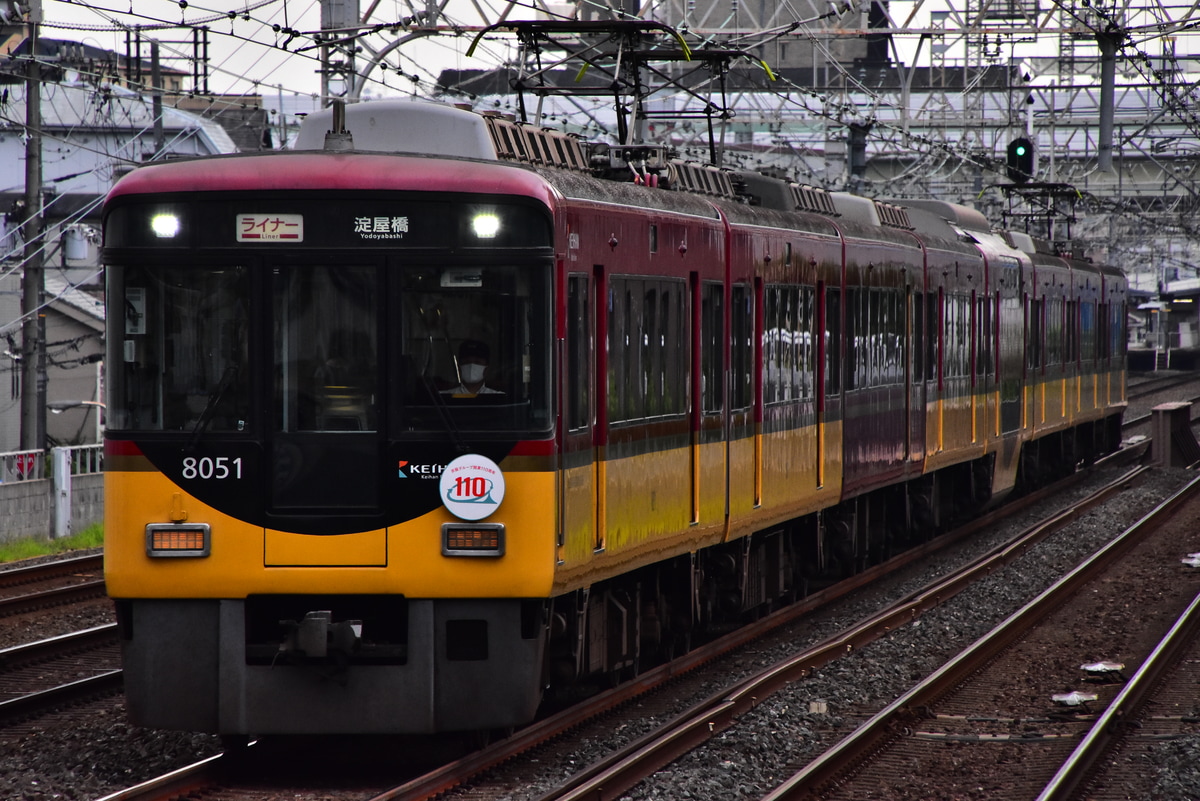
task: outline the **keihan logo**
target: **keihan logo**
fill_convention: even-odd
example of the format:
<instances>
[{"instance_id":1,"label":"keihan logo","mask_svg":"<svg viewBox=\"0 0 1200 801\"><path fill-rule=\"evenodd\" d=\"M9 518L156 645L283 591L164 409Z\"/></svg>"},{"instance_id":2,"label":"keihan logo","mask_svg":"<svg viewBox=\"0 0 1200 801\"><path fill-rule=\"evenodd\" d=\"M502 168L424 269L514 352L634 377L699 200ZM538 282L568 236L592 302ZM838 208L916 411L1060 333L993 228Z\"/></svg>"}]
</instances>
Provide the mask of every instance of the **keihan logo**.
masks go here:
<instances>
[{"instance_id":1,"label":"keihan logo","mask_svg":"<svg viewBox=\"0 0 1200 801\"><path fill-rule=\"evenodd\" d=\"M443 465L435 464L413 463L403 460L398 460L398 478L405 478L414 477L422 479L435 479L439 478L444 469Z\"/></svg>"}]
</instances>

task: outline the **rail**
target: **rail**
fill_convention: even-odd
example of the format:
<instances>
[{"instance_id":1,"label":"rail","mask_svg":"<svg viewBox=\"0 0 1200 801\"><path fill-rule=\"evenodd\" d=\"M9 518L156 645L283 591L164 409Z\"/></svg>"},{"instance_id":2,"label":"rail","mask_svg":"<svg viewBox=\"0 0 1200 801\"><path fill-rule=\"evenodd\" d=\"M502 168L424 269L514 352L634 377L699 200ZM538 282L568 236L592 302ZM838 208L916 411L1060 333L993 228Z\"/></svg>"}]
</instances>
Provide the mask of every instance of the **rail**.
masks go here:
<instances>
[{"instance_id":1,"label":"rail","mask_svg":"<svg viewBox=\"0 0 1200 801\"><path fill-rule=\"evenodd\" d=\"M787 801L815 796L859 767L918 711L926 708L1026 633L1032 623L1042 619L1058 604L1109 568L1139 542L1144 532L1151 529L1200 493L1200 478L1197 478L1090 557L1003 622L859 727L851 734L764 796L761 801Z\"/></svg>"}]
</instances>

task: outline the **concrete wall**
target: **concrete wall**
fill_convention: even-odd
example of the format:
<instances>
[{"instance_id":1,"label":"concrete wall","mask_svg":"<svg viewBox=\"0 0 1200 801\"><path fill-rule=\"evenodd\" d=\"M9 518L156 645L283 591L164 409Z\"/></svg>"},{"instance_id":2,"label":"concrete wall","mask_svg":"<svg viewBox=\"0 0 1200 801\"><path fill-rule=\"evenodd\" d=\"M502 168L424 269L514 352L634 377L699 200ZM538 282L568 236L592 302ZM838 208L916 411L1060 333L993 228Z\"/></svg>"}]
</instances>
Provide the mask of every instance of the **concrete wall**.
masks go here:
<instances>
[{"instance_id":1,"label":"concrete wall","mask_svg":"<svg viewBox=\"0 0 1200 801\"><path fill-rule=\"evenodd\" d=\"M52 512L55 490L50 479L33 480L0 484L0 543L29 538L46 539L51 538ZM71 476L71 533L77 533L86 527L103 519L103 473Z\"/></svg>"}]
</instances>

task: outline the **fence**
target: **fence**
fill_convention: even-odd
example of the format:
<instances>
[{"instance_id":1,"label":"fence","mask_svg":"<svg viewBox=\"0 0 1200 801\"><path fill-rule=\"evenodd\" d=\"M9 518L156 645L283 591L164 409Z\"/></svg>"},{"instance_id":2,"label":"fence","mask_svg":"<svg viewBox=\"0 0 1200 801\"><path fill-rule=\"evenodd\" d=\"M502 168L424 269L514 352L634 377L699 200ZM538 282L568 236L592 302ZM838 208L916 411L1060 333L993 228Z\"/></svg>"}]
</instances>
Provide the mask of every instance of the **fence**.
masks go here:
<instances>
[{"instance_id":1,"label":"fence","mask_svg":"<svg viewBox=\"0 0 1200 801\"><path fill-rule=\"evenodd\" d=\"M43 479L51 477L46 473L46 452L41 450L0 452L0 483ZM52 460L63 459L68 464L71 475L83 475L103 473L103 445L84 445L86 446L56 447L51 450Z\"/></svg>"},{"instance_id":2,"label":"fence","mask_svg":"<svg viewBox=\"0 0 1200 801\"><path fill-rule=\"evenodd\" d=\"M67 536L103 518L103 445L52 448L47 465L47 454L42 451L23 451L0 453L0 535L0 542L24 538L55 538Z\"/></svg>"}]
</instances>

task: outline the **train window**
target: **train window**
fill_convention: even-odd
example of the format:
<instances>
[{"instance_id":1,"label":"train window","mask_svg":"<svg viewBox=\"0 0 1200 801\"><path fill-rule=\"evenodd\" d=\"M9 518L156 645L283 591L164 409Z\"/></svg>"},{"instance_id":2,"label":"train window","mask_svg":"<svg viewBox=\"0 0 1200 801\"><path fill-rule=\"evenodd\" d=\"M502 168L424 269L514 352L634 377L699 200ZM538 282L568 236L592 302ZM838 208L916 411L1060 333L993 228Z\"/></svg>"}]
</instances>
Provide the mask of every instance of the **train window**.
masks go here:
<instances>
[{"instance_id":1,"label":"train window","mask_svg":"<svg viewBox=\"0 0 1200 801\"><path fill-rule=\"evenodd\" d=\"M843 358L845 370L844 381L845 390L849 391L856 388L858 381L856 374L857 347L858 305L859 290L849 286L845 291L843 315L844 313L843 350Z\"/></svg>"},{"instance_id":2,"label":"train window","mask_svg":"<svg viewBox=\"0 0 1200 801\"><path fill-rule=\"evenodd\" d=\"M865 386L865 378L863 374L864 350L862 339L864 326L862 303L865 291L855 288L846 288L845 325L845 361L846 367L845 384L848 391Z\"/></svg>"},{"instance_id":3,"label":"train window","mask_svg":"<svg viewBox=\"0 0 1200 801\"><path fill-rule=\"evenodd\" d=\"M590 355L592 351L592 334L589 298L589 280L587 276L573 275L568 278L568 324L567 383L566 389L567 403L566 416L568 429L578 429L586 427L590 421L589 409L590 405Z\"/></svg>"},{"instance_id":4,"label":"train window","mask_svg":"<svg viewBox=\"0 0 1200 801\"><path fill-rule=\"evenodd\" d=\"M963 364L969 357L969 321L966 316L969 305L969 300L957 294L944 294L943 299L943 322L941 334L943 351L942 378L953 378L966 376L969 370L969 364Z\"/></svg>"},{"instance_id":5,"label":"train window","mask_svg":"<svg viewBox=\"0 0 1200 801\"><path fill-rule=\"evenodd\" d=\"M723 372L724 294L722 285L706 282L702 287L701 352L702 409L705 413L720 412L723 404L722 378Z\"/></svg>"},{"instance_id":6,"label":"train window","mask_svg":"<svg viewBox=\"0 0 1200 801\"><path fill-rule=\"evenodd\" d=\"M754 338L753 293L747 285L741 284L733 286L732 299L732 339L731 360L732 386L731 409L744 409L750 406L753 398L753 375L752 368L754 348Z\"/></svg>"},{"instance_id":7,"label":"train window","mask_svg":"<svg viewBox=\"0 0 1200 801\"><path fill-rule=\"evenodd\" d=\"M377 428L376 402L378 395L377 277L375 268L340 264L274 268L272 275L275 383L274 390L274 423L276 431L371 431Z\"/></svg>"},{"instance_id":8,"label":"train window","mask_svg":"<svg viewBox=\"0 0 1200 801\"><path fill-rule=\"evenodd\" d=\"M116 366L108 371L109 388L108 427L115 429L179 431L245 431L249 424L249 386L248 343L250 292L248 272L243 266L203 267L195 265L164 265L134 266L108 265L109 297L124 297L125 316L112 315L108 321L109 363Z\"/></svg>"},{"instance_id":9,"label":"train window","mask_svg":"<svg viewBox=\"0 0 1200 801\"><path fill-rule=\"evenodd\" d=\"M891 350L891 384L903 384L905 380L907 346L905 310L906 311L904 288L888 290L891 303L891 323L889 343Z\"/></svg>"},{"instance_id":10,"label":"train window","mask_svg":"<svg viewBox=\"0 0 1200 801\"><path fill-rule=\"evenodd\" d=\"M390 341L394 343L394 416L398 436L436 431L506 432L516 430L543 431L550 427L551 345L550 265L489 265L445 264L420 266L408 265L399 273L399 314L390 321Z\"/></svg>"},{"instance_id":11,"label":"train window","mask_svg":"<svg viewBox=\"0 0 1200 801\"><path fill-rule=\"evenodd\" d=\"M686 300L686 285L679 281L659 281L629 278L611 280L609 293L610 317L608 361L609 385L609 417L612 422L626 422L667 415L681 414L687 411L688 362Z\"/></svg>"},{"instance_id":12,"label":"train window","mask_svg":"<svg viewBox=\"0 0 1200 801\"><path fill-rule=\"evenodd\" d=\"M1093 301L1084 301L1080 307L1081 351L1082 358L1087 362L1093 362L1100 357L1101 346L1099 338L1100 332L1098 323L1097 304Z\"/></svg>"},{"instance_id":13,"label":"train window","mask_svg":"<svg viewBox=\"0 0 1200 801\"><path fill-rule=\"evenodd\" d=\"M815 289L811 287L802 287L800 291L800 315L801 327L799 333L800 371L800 397L811 398L816 394L816 345L814 335L817 313L816 308Z\"/></svg>"},{"instance_id":14,"label":"train window","mask_svg":"<svg viewBox=\"0 0 1200 801\"><path fill-rule=\"evenodd\" d=\"M763 403L770 404L811 398L814 393L815 378L814 373L815 358L812 333L814 329L814 290L810 287L788 286L769 286L764 293L763 363Z\"/></svg>"},{"instance_id":15,"label":"train window","mask_svg":"<svg viewBox=\"0 0 1200 801\"><path fill-rule=\"evenodd\" d=\"M925 375L925 380L931 382L939 379L940 372L941 348L942 344L941 335L941 328L943 324L942 306L943 292L940 288L937 292L926 293L925 304L926 329L930 335L926 338Z\"/></svg>"},{"instance_id":16,"label":"train window","mask_svg":"<svg viewBox=\"0 0 1200 801\"><path fill-rule=\"evenodd\" d=\"M1045 346L1045 365L1051 365L1062 364L1062 315L1061 300L1054 298L1050 298L1043 301L1043 311Z\"/></svg>"},{"instance_id":17,"label":"train window","mask_svg":"<svg viewBox=\"0 0 1200 801\"><path fill-rule=\"evenodd\" d=\"M609 281L608 294L608 305L607 382L608 396L606 402L610 423L627 419L629 414L625 404L626 371L624 365L628 351L627 333L629 322L626 311L627 297L623 282L619 279L613 279Z\"/></svg>"},{"instance_id":18,"label":"train window","mask_svg":"<svg viewBox=\"0 0 1200 801\"><path fill-rule=\"evenodd\" d=\"M925 349L918 344L925 341L925 310L923 304L923 293L913 293L910 288L907 300L908 310L912 317L912 342L916 345L913 349L913 371L914 381L923 380L925 367Z\"/></svg>"},{"instance_id":19,"label":"train window","mask_svg":"<svg viewBox=\"0 0 1200 801\"><path fill-rule=\"evenodd\" d=\"M663 411L668 414L682 414L688 411L688 388L690 384L690 352L688 330L688 295L686 283L680 281L662 283L661 302L663 308L659 318L662 322L664 391L667 406Z\"/></svg>"},{"instance_id":20,"label":"train window","mask_svg":"<svg viewBox=\"0 0 1200 801\"><path fill-rule=\"evenodd\" d=\"M1082 355L1081 320L1081 313L1082 301L1072 301L1070 304L1071 309L1070 314L1070 329L1072 342L1071 351L1071 360L1076 363L1081 359Z\"/></svg>"},{"instance_id":21,"label":"train window","mask_svg":"<svg viewBox=\"0 0 1200 801\"><path fill-rule=\"evenodd\" d=\"M623 296L623 316L618 327L624 347L620 355L623 359L623 397L622 401L623 419L629 420L643 417L645 391L641 363L648 353L645 341L647 334L643 328L641 286L632 286L630 281L618 282Z\"/></svg>"},{"instance_id":22,"label":"train window","mask_svg":"<svg viewBox=\"0 0 1200 801\"><path fill-rule=\"evenodd\" d=\"M868 386L878 386L884 383L883 377L885 372L885 356L884 339L887 323L885 312L884 293L878 289L863 290L867 306L865 311L866 327L863 332L864 354L865 358L864 375Z\"/></svg>"},{"instance_id":23,"label":"train window","mask_svg":"<svg viewBox=\"0 0 1200 801\"><path fill-rule=\"evenodd\" d=\"M841 351L839 345L841 341L842 323L841 289L827 287L825 291L825 320L823 333L825 358L825 391L827 396L835 396L841 393Z\"/></svg>"},{"instance_id":24,"label":"train window","mask_svg":"<svg viewBox=\"0 0 1200 801\"><path fill-rule=\"evenodd\" d=\"M956 377L969 377L971 368L972 318L972 309L971 296L964 294L959 294L954 297L956 316L952 344L955 357L954 373Z\"/></svg>"},{"instance_id":25,"label":"train window","mask_svg":"<svg viewBox=\"0 0 1200 801\"><path fill-rule=\"evenodd\" d=\"M1128 337L1127 324L1127 314L1123 300L1106 304L1107 312L1106 319L1105 358L1110 359L1117 357L1122 357L1126 354Z\"/></svg>"},{"instance_id":26,"label":"train window","mask_svg":"<svg viewBox=\"0 0 1200 801\"><path fill-rule=\"evenodd\" d=\"M764 292L763 363L763 402L768 405L790 399L791 384L788 379L792 365L792 331L794 327L790 319L790 308L791 294L786 287L770 286Z\"/></svg>"},{"instance_id":27,"label":"train window","mask_svg":"<svg viewBox=\"0 0 1200 801\"><path fill-rule=\"evenodd\" d=\"M641 370L642 375L640 385L644 391L644 415L648 417L658 416L664 412L664 400L663 363L664 347L662 323L659 319L660 307L658 287L654 282L648 282L642 292L642 329L639 336L642 349Z\"/></svg>"},{"instance_id":28,"label":"train window","mask_svg":"<svg viewBox=\"0 0 1200 801\"><path fill-rule=\"evenodd\" d=\"M1043 308L1045 302L1030 298L1028 302L1028 327L1026 339L1027 347L1027 368L1032 369L1039 369L1043 363L1043 353L1042 348L1045 342Z\"/></svg>"},{"instance_id":29,"label":"train window","mask_svg":"<svg viewBox=\"0 0 1200 801\"><path fill-rule=\"evenodd\" d=\"M994 309L994 302L992 297L985 295L977 298L978 317L976 374L981 377L986 377L994 375L994 347L995 323L993 315Z\"/></svg>"}]
</instances>

